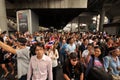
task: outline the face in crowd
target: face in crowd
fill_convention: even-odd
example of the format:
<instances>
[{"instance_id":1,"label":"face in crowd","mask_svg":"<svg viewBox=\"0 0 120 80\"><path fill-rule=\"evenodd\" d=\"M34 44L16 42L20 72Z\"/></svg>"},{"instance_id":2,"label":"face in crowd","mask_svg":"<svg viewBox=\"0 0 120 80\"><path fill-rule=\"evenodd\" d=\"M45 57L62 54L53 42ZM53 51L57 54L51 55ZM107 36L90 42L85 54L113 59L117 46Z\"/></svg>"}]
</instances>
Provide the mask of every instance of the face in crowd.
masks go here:
<instances>
[{"instance_id":1,"label":"face in crowd","mask_svg":"<svg viewBox=\"0 0 120 80\"><path fill-rule=\"evenodd\" d=\"M70 40L70 44L74 43L74 39L72 37Z\"/></svg>"},{"instance_id":2,"label":"face in crowd","mask_svg":"<svg viewBox=\"0 0 120 80\"><path fill-rule=\"evenodd\" d=\"M77 62L78 62L77 58L73 59L70 59L71 64L74 66L76 66Z\"/></svg>"},{"instance_id":3,"label":"face in crowd","mask_svg":"<svg viewBox=\"0 0 120 80\"><path fill-rule=\"evenodd\" d=\"M99 47L95 47L94 50L94 54L97 58L98 57L101 55L101 51Z\"/></svg>"},{"instance_id":4,"label":"face in crowd","mask_svg":"<svg viewBox=\"0 0 120 80\"><path fill-rule=\"evenodd\" d=\"M88 39L84 39L84 41L83 39L84 45L88 45L89 42Z\"/></svg>"},{"instance_id":5,"label":"face in crowd","mask_svg":"<svg viewBox=\"0 0 120 80\"><path fill-rule=\"evenodd\" d=\"M37 56L38 59L41 59L44 53L44 46L42 44L38 44L36 47L35 52Z\"/></svg>"},{"instance_id":6,"label":"face in crowd","mask_svg":"<svg viewBox=\"0 0 120 80\"><path fill-rule=\"evenodd\" d=\"M119 56L120 55L120 51L119 48L116 48L116 49L112 51L112 55L115 56Z\"/></svg>"},{"instance_id":7,"label":"face in crowd","mask_svg":"<svg viewBox=\"0 0 120 80\"><path fill-rule=\"evenodd\" d=\"M71 65L73 66L77 66L76 65L78 62L77 54L75 52L71 52L73 53L70 53L69 57Z\"/></svg>"}]
</instances>

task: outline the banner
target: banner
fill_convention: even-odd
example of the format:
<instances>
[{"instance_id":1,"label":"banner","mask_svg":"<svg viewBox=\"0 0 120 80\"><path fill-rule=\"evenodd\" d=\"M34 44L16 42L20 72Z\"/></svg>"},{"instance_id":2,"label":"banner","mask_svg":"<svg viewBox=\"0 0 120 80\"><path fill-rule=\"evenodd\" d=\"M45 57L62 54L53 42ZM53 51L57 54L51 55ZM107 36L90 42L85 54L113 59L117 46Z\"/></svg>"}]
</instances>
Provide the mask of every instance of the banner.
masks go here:
<instances>
[{"instance_id":1,"label":"banner","mask_svg":"<svg viewBox=\"0 0 120 80\"><path fill-rule=\"evenodd\" d=\"M18 17L18 21L19 25L18 23L19 29L19 31L24 33L24 32L28 31L28 17L27 12L23 11L19 11L17 15Z\"/></svg>"}]
</instances>

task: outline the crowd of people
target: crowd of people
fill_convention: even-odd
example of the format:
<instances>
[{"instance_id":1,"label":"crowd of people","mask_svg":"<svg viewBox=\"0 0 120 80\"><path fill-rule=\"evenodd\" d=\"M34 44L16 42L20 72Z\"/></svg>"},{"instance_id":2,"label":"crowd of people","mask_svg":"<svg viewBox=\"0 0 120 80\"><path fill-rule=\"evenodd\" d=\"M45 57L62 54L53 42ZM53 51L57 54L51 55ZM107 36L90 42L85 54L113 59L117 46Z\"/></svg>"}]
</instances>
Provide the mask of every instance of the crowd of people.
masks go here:
<instances>
[{"instance_id":1,"label":"crowd of people","mask_svg":"<svg viewBox=\"0 0 120 80\"><path fill-rule=\"evenodd\" d=\"M119 59L120 53L120 36L118 35L110 35L106 33L98 32L93 32L95 33L89 32L83 32L79 33L73 32L34 32L35 33L31 34L28 32L23 33L17 32L8 36L5 30L4 32L0 33L0 64L5 73L2 77L6 77L9 73L13 75L15 71L14 70L14 63L12 60L13 57L16 56L17 64L17 76L18 80L57 80L56 74L58 65L59 67L63 69L63 76L65 80L120 80L120 57ZM100 75L100 71L97 75L97 69L102 71L109 74L108 76ZM6 65L7 64L10 66L11 70L10 72L7 68ZM92 68L94 67L96 69L96 73Z\"/></svg>"}]
</instances>

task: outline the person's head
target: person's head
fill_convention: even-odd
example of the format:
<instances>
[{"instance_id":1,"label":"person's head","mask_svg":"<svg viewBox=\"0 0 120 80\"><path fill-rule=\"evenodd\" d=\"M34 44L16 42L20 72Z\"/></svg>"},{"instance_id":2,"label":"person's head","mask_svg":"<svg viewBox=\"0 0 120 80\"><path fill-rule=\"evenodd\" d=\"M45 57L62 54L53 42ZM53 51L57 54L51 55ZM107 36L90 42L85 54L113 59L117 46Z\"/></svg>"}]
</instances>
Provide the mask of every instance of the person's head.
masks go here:
<instances>
[{"instance_id":1,"label":"person's head","mask_svg":"<svg viewBox=\"0 0 120 80\"><path fill-rule=\"evenodd\" d=\"M4 35L7 34L7 31L3 31L4 32L0 33Z\"/></svg>"},{"instance_id":2,"label":"person's head","mask_svg":"<svg viewBox=\"0 0 120 80\"><path fill-rule=\"evenodd\" d=\"M95 46L94 49L94 53L95 57L99 57L101 54L101 50L99 46Z\"/></svg>"},{"instance_id":3,"label":"person's head","mask_svg":"<svg viewBox=\"0 0 120 80\"><path fill-rule=\"evenodd\" d=\"M71 54L70 52L69 59L72 66L76 66L76 65L78 61L77 54L74 52L72 52Z\"/></svg>"},{"instance_id":4,"label":"person's head","mask_svg":"<svg viewBox=\"0 0 120 80\"><path fill-rule=\"evenodd\" d=\"M71 45L74 41L74 40L73 37L69 38L69 42Z\"/></svg>"},{"instance_id":5,"label":"person's head","mask_svg":"<svg viewBox=\"0 0 120 80\"><path fill-rule=\"evenodd\" d=\"M44 53L44 44L40 43L37 43L35 48L35 52L37 56L37 58L42 58L42 57Z\"/></svg>"},{"instance_id":6,"label":"person's head","mask_svg":"<svg viewBox=\"0 0 120 80\"><path fill-rule=\"evenodd\" d=\"M88 45L89 42L87 38L85 38L84 40L83 38L83 43L84 45Z\"/></svg>"},{"instance_id":7,"label":"person's head","mask_svg":"<svg viewBox=\"0 0 120 80\"><path fill-rule=\"evenodd\" d=\"M109 53L113 56L119 56L120 54L120 49L117 47L110 47L109 49Z\"/></svg>"},{"instance_id":8,"label":"person's head","mask_svg":"<svg viewBox=\"0 0 120 80\"><path fill-rule=\"evenodd\" d=\"M5 36L6 32L5 30L4 32L0 33L0 37L3 38Z\"/></svg>"},{"instance_id":9,"label":"person's head","mask_svg":"<svg viewBox=\"0 0 120 80\"><path fill-rule=\"evenodd\" d=\"M107 44L113 44L114 42L111 38L107 38L109 39L106 39Z\"/></svg>"},{"instance_id":10,"label":"person's head","mask_svg":"<svg viewBox=\"0 0 120 80\"><path fill-rule=\"evenodd\" d=\"M64 36L62 39L62 43L66 43L66 40Z\"/></svg>"},{"instance_id":11,"label":"person's head","mask_svg":"<svg viewBox=\"0 0 120 80\"><path fill-rule=\"evenodd\" d=\"M30 47L30 56L35 55L36 55L35 52L35 48L36 48L35 44L31 44L33 45Z\"/></svg>"},{"instance_id":12,"label":"person's head","mask_svg":"<svg viewBox=\"0 0 120 80\"><path fill-rule=\"evenodd\" d=\"M83 38L80 38L80 41L83 42Z\"/></svg>"},{"instance_id":13,"label":"person's head","mask_svg":"<svg viewBox=\"0 0 120 80\"><path fill-rule=\"evenodd\" d=\"M87 47L87 48L90 52L91 49L93 49L93 44L89 43Z\"/></svg>"},{"instance_id":14,"label":"person's head","mask_svg":"<svg viewBox=\"0 0 120 80\"><path fill-rule=\"evenodd\" d=\"M18 47L25 46L27 41L28 40L22 37L21 37L17 39L17 43Z\"/></svg>"}]
</instances>

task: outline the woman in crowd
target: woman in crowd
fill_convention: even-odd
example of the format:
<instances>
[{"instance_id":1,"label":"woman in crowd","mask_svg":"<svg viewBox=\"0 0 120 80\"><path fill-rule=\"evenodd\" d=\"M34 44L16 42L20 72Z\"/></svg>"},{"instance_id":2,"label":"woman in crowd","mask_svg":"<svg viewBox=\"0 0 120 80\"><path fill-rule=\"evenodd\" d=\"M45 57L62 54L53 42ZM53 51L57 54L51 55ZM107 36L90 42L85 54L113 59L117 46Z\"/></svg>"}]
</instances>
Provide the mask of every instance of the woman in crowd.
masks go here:
<instances>
[{"instance_id":1,"label":"woman in crowd","mask_svg":"<svg viewBox=\"0 0 120 80\"><path fill-rule=\"evenodd\" d=\"M56 80L56 75L58 63L59 53L58 55L58 50L56 48L56 44L54 44L54 46L53 44L47 52L47 55L51 58L52 62L52 67L53 69L52 68L53 72L53 80Z\"/></svg>"},{"instance_id":2,"label":"woman in crowd","mask_svg":"<svg viewBox=\"0 0 120 80\"><path fill-rule=\"evenodd\" d=\"M120 80L120 61L118 57L120 55L120 51L119 48L115 47L111 47L110 49L109 47L109 51L110 55L103 58L104 62L104 64L105 70L111 74L112 74L112 75L114 79L115 80Z\"/></svg>"},{"instance_id":3,"label":"woman in crowd","mask_svg":"<svg viewBox=\"0 0 120 80\"><path fill-rule=\"evenodd\" d=\"M85 61L86 61L86 69L85 73L86 79L89 74L90 69L95 66L96 67L103 69L104 69L103 64L103 62L101 58L100 59L101 51L100 49L98 46L94 47L94 49L91 49L89 52Z\"/></svg>"},{"instance_id":4,"label":"woman in crowd","mask_svg":"<svg viewBox=\"0 0 120 80\"><path fill-rule=\"evenodd\" d=\"M99 47L100 46L96 46L95 48L94 46L94 52L89 53L88 56L88 61L89 59L88 64L86 70L85 77L86 75L86 80L112 80L112 79L111 75L107 74L104 69L103 60L100 56L101 55L101 51Z\"/></svg>"},{"instance_id":5,"label":"woman in crowd","mask_svg":"<svg viewBox=\"0 0 120 80\"><path fill-rule=\"evenodd\" d=\"M66 49L67 45L65 37L63 37L59 43L59 56L61 57L59 57L61 65L63 65L64 64L67 57Z\"/></svg>"},{"instance_id":6,"label":"woman in crowd","mask_svg":"<svg viewBox=\"0 0 120 80\"><path fill-rule=\"evenodd\" d=\"M70 53L69 57L65 64L63 65L63 69L64 79L67 80L84 80L84 67L83 66L78 60L77 54L75 52L71 52L73 53Z\"/></svg>"}]
</instances>

